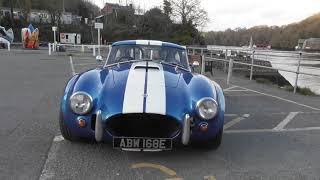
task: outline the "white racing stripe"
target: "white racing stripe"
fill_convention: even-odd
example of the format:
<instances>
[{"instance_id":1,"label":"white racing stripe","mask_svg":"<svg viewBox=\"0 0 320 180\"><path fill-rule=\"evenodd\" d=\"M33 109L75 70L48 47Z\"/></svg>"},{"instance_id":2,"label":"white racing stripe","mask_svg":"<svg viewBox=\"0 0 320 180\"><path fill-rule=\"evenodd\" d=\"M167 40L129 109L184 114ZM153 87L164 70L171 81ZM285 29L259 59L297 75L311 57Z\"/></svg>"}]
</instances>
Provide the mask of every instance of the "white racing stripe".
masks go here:
<instances>
[{"instance_id":1,"label":"white racing stripe","mask_svg":"<svg viewBox=\"0 0 320 180\"><path fill-rule=\"evenodd\" d=\"M166 113L166 94L165 79L162 65L150 62L149 63L148 67L155 67L160 69L148 68L147 90L146 109L146 113L150 113L157 114L165 115Z\"/></svg>"},{"instance_id":2,"label":"white racing stripe","mask_svg":"<svg viewBox=\"0 0 320 180\"><path fill-rule=\"evenodd\" d=\"M141 62L137 63L133 63L129 72L125 91L123 103L123 113L139 113L143 112L144 91L145 81L146 70L142 68L140 69L135 69L136 66L146 66L146 62Z\"/></svg>"},{"instance_id":3,"label":"white racing stripe","mask_svg":"<svg viewBox=\"0 0 320 180\"><path fill-rule=\"evenodd\" d=\"M162 42L160 41L149 41L149 44L152 46L162 46Z\"/></svg>"},{"instance_id":4,"label":"white racing stripe","mask_svg":"<svg viewBox=\"0 0 320 180\"><path fill-rule=\"evenodd\" d=\"M136 44L139 45L148 45L149 43L149 41L147 40L136 40Z\"/></svg>"}]
</instances>

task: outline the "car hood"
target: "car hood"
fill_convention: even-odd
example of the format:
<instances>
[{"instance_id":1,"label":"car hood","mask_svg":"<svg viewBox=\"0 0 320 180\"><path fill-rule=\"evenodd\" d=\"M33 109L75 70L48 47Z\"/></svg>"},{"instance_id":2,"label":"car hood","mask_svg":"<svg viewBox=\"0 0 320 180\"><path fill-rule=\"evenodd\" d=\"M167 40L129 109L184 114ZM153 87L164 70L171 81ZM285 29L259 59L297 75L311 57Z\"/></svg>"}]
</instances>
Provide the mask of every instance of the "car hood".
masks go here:
<instances>
[{"instance_id":1,"label":"car hood","mask_svg":"<svg viewBox=\"0 0 320 180\"><path fill-rule=\"evenodd\" d=\"M114 73L113 72L114 79L114 83L118 85L121 84L126 84L128 83L128 76L130 76L129 81L135 81L135 83L145 80L145 76L147 76L146 78L150 79L151 80L147 81L148 85L151 83L156 83L160 86L163 86L173 88L177 88L181 76L181 72L180 71L176 71L174 67L160 64L151 62L137 62L139 63L122 64L124 65L115 66L111 67ZM165 81L163 84L159 84L160 79L156 79L154 78L159 78L159 76L163 76L163 77Z\"/></svg>"},{"instance_id":2,"label":"car hood","mask_svg":"<svg viewBox=\"0 0 320 180\"><path fill-rule=\"evenodd\" d=\"M103 84L100 93L98 108L102 109L109 116L121 113L146 113L177 116L187 109L190 109L190 102L185 82L183 78L184 74L191 74L190 72L166 65L150 62L140 62L136 63L129 63L108 67L109 76ZM175 108L175 112L171 110Z\"/></svg>"}]
</instances>

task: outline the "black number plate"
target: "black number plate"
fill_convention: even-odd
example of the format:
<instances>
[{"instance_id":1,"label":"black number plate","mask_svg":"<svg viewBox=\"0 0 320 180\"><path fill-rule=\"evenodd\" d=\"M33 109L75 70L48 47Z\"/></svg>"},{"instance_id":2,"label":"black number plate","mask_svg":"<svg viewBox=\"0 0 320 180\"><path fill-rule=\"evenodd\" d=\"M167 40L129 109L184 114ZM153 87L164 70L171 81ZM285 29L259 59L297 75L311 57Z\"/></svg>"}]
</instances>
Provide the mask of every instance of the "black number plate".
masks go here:
<instances>
[{"instance_id":1,"label":"black number plate","mask_svg":"<svg viewBox=\"0 0 320 180\"><path fill-rule=\"evenodd\" d=\"M151 149L164 150L168 150L172 149L172 139L162 138L145 138L127 137L114 137L113 140L113 146L114 148L129 149Z\"/></svg>"}]
</instances>

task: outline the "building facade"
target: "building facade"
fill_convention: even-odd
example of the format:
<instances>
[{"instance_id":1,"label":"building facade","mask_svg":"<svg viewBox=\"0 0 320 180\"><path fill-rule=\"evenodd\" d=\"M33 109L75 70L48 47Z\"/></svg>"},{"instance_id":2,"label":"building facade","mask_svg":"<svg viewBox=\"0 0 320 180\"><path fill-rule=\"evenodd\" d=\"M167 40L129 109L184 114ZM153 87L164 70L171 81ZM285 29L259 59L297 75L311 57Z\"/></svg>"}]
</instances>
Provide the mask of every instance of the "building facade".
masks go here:
<instances>
[{"instance_id":1,"label":"building facade","mask_svg":"<svg viewBox=\"0 0 320 180\"><path fill-rule=\"evenodd\" d=\"M29 15L29 18L30 22L35 23L44 23L44 24L53 22L51 16L49 12L45 10L40 10L32 9ZM81 16L73 15L73 14L69 12L65 12L61 14L60 21L61 24L68 24L66 25L75 24L80 24L82 18ZM10 8L2 7L0 9L0 17L3 16L10 16L11 12ZM23 17L23 14L21 9L14 9L13 13L14 15L13 16L15 19L19 19Z\"/></svg>"},{"instance_id":2,"label":"building facade","mask_svg":"<svg viewBox=\"0 0 320 180\"><path fill-rule=\"evenodd\" d=\"M111 3L106 3L104 7L101 11L102 14L105 15L109 15L115 13L117 13L117 11L124 10L130 11L134 11L133 5L131 4L123 6L123 5Z\"/></svg>"}]
</instances>

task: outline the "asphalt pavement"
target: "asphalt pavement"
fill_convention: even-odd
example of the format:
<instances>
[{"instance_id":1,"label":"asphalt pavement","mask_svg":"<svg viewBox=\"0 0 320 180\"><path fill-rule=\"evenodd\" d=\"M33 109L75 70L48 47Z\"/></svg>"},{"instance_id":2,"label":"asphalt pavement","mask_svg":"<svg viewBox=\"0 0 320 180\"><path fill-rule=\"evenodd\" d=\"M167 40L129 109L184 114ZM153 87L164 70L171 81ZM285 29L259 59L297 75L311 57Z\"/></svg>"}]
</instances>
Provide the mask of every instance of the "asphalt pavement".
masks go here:
<instances>
[{"instance_id":1,"label":"asphalt pavement","mask_svg":"<svg viewBox=\"0 0 320 180\"><path fill-rule=\"evenodd\" d=\"M74 74L99 66L92 55L86 54L75 54L71 60L66 54L48 56L47 51L43 50L18 50L14 49L10 52L0 49L0 112L1 116L0 137L0 179L42 179L112 179L171 180L182 179L187 180L206 179L210 180L239 179L320 179L320 97L309 97L293 94L269 85L258 84L240 77L234 77L228 86L225 82L226 74L216 71L213 77L224 88L226 99L226 105L225 130L222 144L218 150L208 150L191 147L178 147L171 151L157 152L130 152L113 149L110 144L102 144L78 142L69 142L61 137L58 125L58 113L60 98L66 82Z\"/></svg>"}]
</instances>

